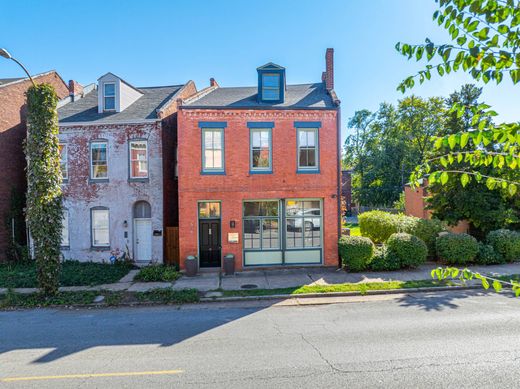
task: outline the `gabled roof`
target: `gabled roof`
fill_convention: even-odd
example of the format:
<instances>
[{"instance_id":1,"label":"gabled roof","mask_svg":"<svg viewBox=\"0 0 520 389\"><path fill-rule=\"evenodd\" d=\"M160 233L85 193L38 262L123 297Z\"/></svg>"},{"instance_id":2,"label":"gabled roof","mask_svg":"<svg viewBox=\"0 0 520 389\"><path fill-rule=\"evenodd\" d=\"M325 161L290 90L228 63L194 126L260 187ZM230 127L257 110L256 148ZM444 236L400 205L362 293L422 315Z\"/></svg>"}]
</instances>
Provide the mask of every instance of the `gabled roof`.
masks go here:
<instances>
[{"instance_id":1,"label":"gabled roof","mask_svg":"<svg viewBox=\"0 0 520 389\"><path fill-rule=\"evenodd\" d=\"M0 79L0 85L8 84L19 80L23 80L23 78L2 78L4 79Z\"/></svg>"},{"instance_id":2,"label":"gabled roof","mask_svg":"<svg viewBox=\"0 0 520 389\"><path fill-rule=\"evenodd\" d=\"M98 78L98 81L107 76L108 75L110 75L118 79L125 84L131 88L135 90L140 93L142 93L141 91L129 83L127 82L123 79L115 74L111 72L108 72L102 76Z\"/></svg>"},{"instance_id":3,"label":"gabled roof","mask_svg":"<svg viewBox=\"0 0 520 389\"><path fill-rule=\"evenodd\" d=\"M4 78L0 79L0 88L5 87L9 85L24 81L30 79L27 77L18 77L16 78ZM59 74L55 70L51 70L49 71L33 75L32 74L32 78L35 80L40 77L55 73L59 79L63 82L63 85L67 88L69 87L68 86L63 80Z\"/></svg>"},{"instance_id":4,"label":"gabled roof","mask_svg":"<svg viewBox=\"0 0 520 389\"><path fill-rule=\"evenodd\" d=\"M181 85L134 88L144 95L124 110L120 112L108 112L98 113L98 90L96 89L86 95L82 98L73 102L69 103L58 109L59 124L76 123L92 124L101 123L121 123L148 120L158 120L157 111L172 101L175 101L174 96L185 84Z\"/></svg>"},{"instance_id":5,"label":"gabled roof","mask_svg":"<svg viewBox=\"0 0 520 389\"><path fill-rule=\"evenodd\" d=\"M286 85L285 96L284 102L278 103L273 103L259 102L257 97L258 91L258 87L221 87L215 88L207 93L202 93L199 98L188 99L182 107L185 108L246 108L269 109L334 109L336 107L330 95L327 91L323 83L315 83L313 84Z\"/></svg>"},{"instance_id":6,"label":"gabled roof","mask_svg":"<svg viewBox=\"0 0 520 389\"><path fill-rule=\"evenodd\" d=\"M285 68L279 65L270 62L257 68L257 70L285 70Z\"/></svg>"}]
</instances>

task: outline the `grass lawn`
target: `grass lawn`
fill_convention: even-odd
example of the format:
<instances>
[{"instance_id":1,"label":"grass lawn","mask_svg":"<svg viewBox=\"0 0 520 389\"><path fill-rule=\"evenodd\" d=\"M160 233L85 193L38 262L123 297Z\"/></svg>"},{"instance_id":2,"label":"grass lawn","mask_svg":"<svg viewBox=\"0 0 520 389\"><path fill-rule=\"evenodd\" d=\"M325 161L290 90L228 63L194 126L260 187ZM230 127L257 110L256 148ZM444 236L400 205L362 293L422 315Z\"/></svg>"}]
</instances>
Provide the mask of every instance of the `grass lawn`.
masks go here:
<instances>
[{"instance_id":1,"label":"grass lawn","mask_svg":"<svg viewBox=\"0 0 520 389\"><path fill-rule=\"evenodd\" d=\"M132 265L127 263L109 264L87 262L71 261L64 261L62 265L60 277L60 286L91 286L117 282L132 269ZM37 271L35 263L16 263L0 264L0 288L24 288L37 287Z\"/></svg>"},{"instance_id":2,"label":"grass lawn","mask_svg":"<svg viewBox=\"0 0 520 389\"><path fill-rule=\"evenodd\" d=\"M348 223L347 222L346 227L350 229L350 235L353 236L361 236L359 225L360 224L354 223Z\"/></svg>"},{"instance_id":3,"label":"grass lawn","mask_svg":"<svg viewBox=\"0 0 520 389\"><path fill-rule=\"evenodd\" d=\"M222 291L224 297L245 296L261 296L283 294L295 295L317 293L344 292L365 292L371 290L385 290L402 289L430 287L449 286L453 286L456 284L450 281L422 280L416 281L395 281L364 283L349 283L329 285L306 285L298 287L271 289L233 290L229 291L228 290Z\"/></svg>"}]
</instances>

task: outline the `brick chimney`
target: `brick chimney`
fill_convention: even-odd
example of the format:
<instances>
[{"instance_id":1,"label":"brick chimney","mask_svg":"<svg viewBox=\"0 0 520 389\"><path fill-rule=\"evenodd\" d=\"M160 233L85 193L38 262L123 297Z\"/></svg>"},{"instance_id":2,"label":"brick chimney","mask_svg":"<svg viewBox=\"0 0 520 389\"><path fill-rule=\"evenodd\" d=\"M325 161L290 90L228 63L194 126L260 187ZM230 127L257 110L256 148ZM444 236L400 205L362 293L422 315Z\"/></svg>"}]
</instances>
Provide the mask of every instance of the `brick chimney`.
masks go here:
<instances>
[{"instance_id":1,"label":"brick chimney","mask_svg":"<svg viewBox=\"0 0 520 389\"><path fill-rule=\"evenodd\" d=\"M73 80L69 80L68 88L69 90L69 94L73 99L74 101L74 96L80 95L83 94L83 89L82 85L77 82Z\"/></svg>"},{"instance_id":2,"label":"brick chimney","mask_svg":"<svg viewBox=\"0 0 520 389\"><path fill-rule=\"evenodd\" d=\"M334 54L334 49L332 48L327 48L326 53L325 60L326 58L326 70L324 74L324 79L326 87L326 89L330 91L334 89L334 62L333 58Z\"/></svg>"},{"instance_id":3,"label":"brick chimney","mask_svg":"<svg viewBox=\"0 0 520 389\"><path fill-rule=\"evenodd\" d=\"M210 78L210 86L217 86L217 87L219 86L217 82L214 78Z\"/></svg>"}]
</instances>

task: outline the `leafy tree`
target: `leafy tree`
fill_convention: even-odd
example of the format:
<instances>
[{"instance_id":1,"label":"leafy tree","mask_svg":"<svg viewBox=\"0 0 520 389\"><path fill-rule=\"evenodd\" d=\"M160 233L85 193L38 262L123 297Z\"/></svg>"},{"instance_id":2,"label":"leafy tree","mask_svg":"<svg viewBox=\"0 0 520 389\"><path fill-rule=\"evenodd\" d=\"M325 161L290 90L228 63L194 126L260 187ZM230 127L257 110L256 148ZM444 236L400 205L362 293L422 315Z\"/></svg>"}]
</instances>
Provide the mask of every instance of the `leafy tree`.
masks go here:
<instances>
[{"instance_id":1,"label":"leafy tree","mask_svg":"<svg viewBox=\"0 0 520 389\"><path fill-rule=\"evenodd\" d=\"M437 133L442 126L444 115L443 99L439 98L424 99L416 96L411 96L399 101L397 107L387 103L382 103L376 114L366 110L357 112L349 122L349 127L353 127L355 132L347 138L345 145L345 163L354 169L353 180L353 197L357 203L375 206L390 206L399 199L410 173L416 165L422 161L426 153L431 147L431 136Z\"/></svg>"},{"instance_id":2,"label":"leafy tree","mask_svg":"<svg viewBox=\"0 0 520 389\"><path fill-rule=\"evenodd\" d=\"M45 295L53 295L57 293L58 289L60 265L61 221L63 216L61 183L62 177L60 168L57 106L58 98L53 87L48 84L41 84L30 87L27 92L27 117L28 135L25 148L27 163L28 189L27 194L27 223L32 239L38 270L38 277L39 287Z\"/></svg>"}]
</instances>

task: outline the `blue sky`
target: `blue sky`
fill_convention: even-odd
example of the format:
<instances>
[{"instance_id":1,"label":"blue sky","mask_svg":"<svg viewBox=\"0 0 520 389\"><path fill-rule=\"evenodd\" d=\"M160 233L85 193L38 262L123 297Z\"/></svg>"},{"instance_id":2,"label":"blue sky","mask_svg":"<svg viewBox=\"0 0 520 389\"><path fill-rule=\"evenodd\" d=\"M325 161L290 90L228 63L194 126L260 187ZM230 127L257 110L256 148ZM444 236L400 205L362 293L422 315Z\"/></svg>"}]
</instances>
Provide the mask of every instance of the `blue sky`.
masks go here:
<instances>
[{"instance_id":1,"label":"blue sky","mask_svg":"<svg viewBox=\"0 0 520 389\"><path fill-rule=\"evenodd\" d=\"M221 86L256 85L256 67L271 61L286 67L288 83L318 82L325 65L324 56L327 46L335 49L335 88L342 102L343 132L345 137L347 119L357 110L365 108L375 110L382 101L395 102L404 96L394 88L403 78L416 72L421 66L398 55L394 48L395 42L421 43L426 36L438 41L447 41L447 34L431 20L435 5L434 0L325 0L317 1L295 0L262 1L236 0L203 1L131 0L121 1L67 0L40 1L34 0L0 0L2 19L0 26L0 47L5 47L34 73L56 69L65 80L74 79L84 84L93 82L107 71L111 71L136 86L168 85L182 83L192 78L199 88L206 87L213 76ZM503 121L519 121L520 86L514 87L509 80L498 86L485 86L483 100L492 105ZM414 88L413 93L422 96L447 95L464 83L472 81L469 76L459 74L441 78L433 77L431 81ZM0 64L0 78L21 76L20 70L13 62L2 60Z\"/></svg>"}]
</instances>

